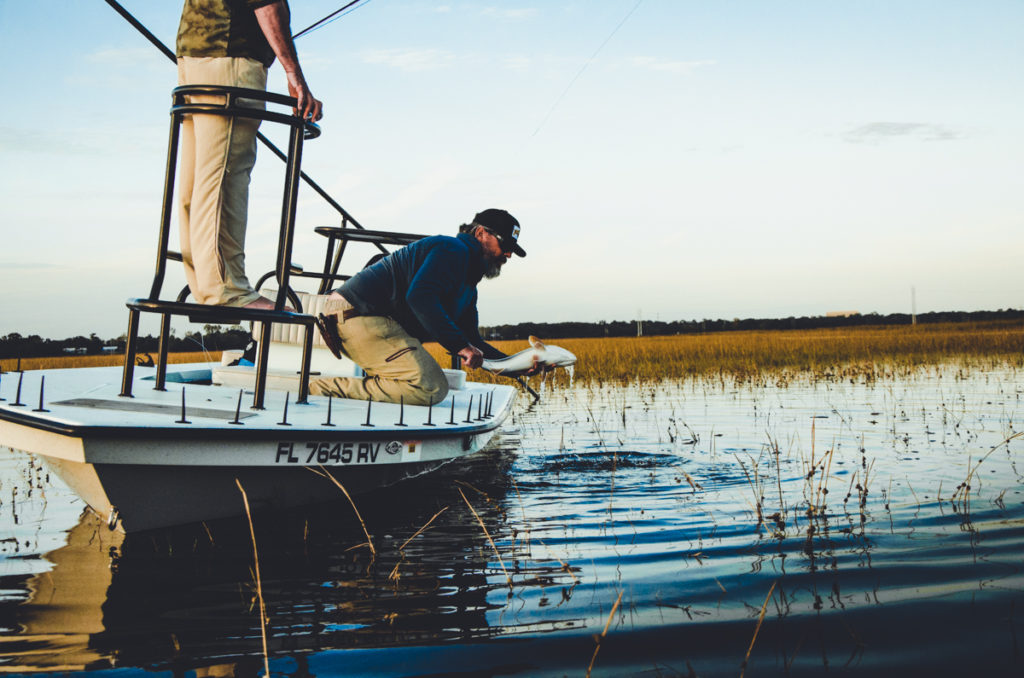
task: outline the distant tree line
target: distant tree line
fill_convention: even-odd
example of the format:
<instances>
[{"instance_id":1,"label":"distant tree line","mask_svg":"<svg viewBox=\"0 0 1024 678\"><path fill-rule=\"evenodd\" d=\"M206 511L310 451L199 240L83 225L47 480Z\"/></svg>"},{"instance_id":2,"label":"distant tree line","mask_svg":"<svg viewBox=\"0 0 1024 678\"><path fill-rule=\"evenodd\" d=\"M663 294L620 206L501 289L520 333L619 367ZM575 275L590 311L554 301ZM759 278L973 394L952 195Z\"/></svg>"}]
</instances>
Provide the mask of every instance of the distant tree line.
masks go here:
<instances>
[{"instance_id":1,"label":"distant tree line","mask_svg":"<svg viewBox=\"0 0 1024 678\"><path fill-rule=\"evenodd\" d=\"M753 319L672 321L640 320L644 336L686 334L746 330L775 330L849 327L869 325L909 325L912 317L905 313L885 315L870 313L835 317L815 316ZM481 333L485 338L516 340L530 336L572 338L637 336L638 321L593 322L527 323L481 327ZM45 339L37 335L22 336L16 332L0 338L0 358L59 356L68 353L100 354L106 351L124 353L125 336L103 341L95 334L59 340ZM197 331L170 337L169 351L182 352L206 350L215 351L244 348L250 339L250 332L240 326L205 325L202 332ZM1024 310L1002 309L995 311L951 312L933 312L918 314L915 319L922 324L953 322L974 322L1024 319ZM158 337L146 335L139 338L138 353L158 351Z\"/></svg>"},{"instance_id":2,"label":"distant tree line","mask_svg":"<svg viewBox=\"0 0 1024 678\"><path fill-rule=\"evenodd\" d=\"M100 354L105 352L124 353L126 341L124 334L116 339L102 340L94 333L87 337L79 336L59 340L43 338L37 335L23 336L17 333L12 333L0 338L0 358L20 358L57 356L67 354ZM250 332L240 326L226 327L215 325L205 325L202 332L189 332L182 336L171 336L169 342L169 352L201 351L205 349L210 351L243 348L250 338ZM154 352L158 350L159 338L147 335L139 337L138 352Z\"/></svg>"},{"instance_id":3,"label":"distant tree line","mask_svg":"<svg viewBox=\"0 0 1024 678\"><path fill-rule=\"evenodd\" d=\"M846 327L873 325L909 325L913 321L910 314L901 313L885 315L874 313L833 317L817 316L778 318L763 318L674 321L668 322L655 320L598 322L522 323L481 328L481 335L491 339L525 339L529 336L575 338L637 336L639 324L645 336L669 335L748 330L778 330ZM1002 309L995 311L953 312L933 312L917 314L916 321L921 324L1024 319L1024 310Z\"/></svg>"}]
</instances>

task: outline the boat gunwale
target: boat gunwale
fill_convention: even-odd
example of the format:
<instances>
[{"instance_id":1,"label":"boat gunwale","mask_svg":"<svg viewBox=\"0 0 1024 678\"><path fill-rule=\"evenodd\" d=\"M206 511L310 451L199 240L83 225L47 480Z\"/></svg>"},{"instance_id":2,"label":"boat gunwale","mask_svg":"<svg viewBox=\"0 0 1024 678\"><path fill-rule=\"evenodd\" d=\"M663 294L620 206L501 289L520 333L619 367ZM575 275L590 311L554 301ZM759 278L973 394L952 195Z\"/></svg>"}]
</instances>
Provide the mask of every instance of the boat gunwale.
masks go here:
<instances>
[{"instance_id":1,"label":"boat gunwale","mask_svg":"<svg viewBox=\"0 0 1024 678\"><path fill-rule=\"evenodd\" d=\"M269 433L283 433L290 440L329 440L337 439L366 440L384 437L428 439L480 434L496 429L503 423L507 415L496 415L489 421L478 424L463 425L461 421L453 425L443 421L430 427L425 424L398 427L392 424L353 428L320 425L316 429L290 425L286 427L279 425L245 428L241 426L229 428L195 426L190 424L181 424L177 426L122 426L75 424L63 424L47 418L0 408L0 420L50 433L81 439L135 439L160 437L170 439L265 441Z\"/></svg>"}]
</instances>

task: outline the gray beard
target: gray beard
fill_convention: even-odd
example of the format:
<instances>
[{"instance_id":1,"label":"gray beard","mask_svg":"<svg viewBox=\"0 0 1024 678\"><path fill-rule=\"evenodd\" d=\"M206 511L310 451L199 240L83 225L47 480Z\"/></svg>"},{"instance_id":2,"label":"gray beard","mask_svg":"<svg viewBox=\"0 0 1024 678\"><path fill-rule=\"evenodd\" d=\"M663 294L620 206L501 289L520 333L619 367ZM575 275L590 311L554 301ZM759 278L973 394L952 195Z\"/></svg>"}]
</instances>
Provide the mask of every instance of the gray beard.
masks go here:
<instances>
[{"instance_id":1,"label":"gray beard","mask_svg":"<svg viewBox=\"0 0 1024 678\"><path fill-rule=\"evenodd\" d=\"M487 279L492 279L496 278L500 275L502 266L505 261L499 260L488 261L483 276Z\"/></svg>"}]
</instances>

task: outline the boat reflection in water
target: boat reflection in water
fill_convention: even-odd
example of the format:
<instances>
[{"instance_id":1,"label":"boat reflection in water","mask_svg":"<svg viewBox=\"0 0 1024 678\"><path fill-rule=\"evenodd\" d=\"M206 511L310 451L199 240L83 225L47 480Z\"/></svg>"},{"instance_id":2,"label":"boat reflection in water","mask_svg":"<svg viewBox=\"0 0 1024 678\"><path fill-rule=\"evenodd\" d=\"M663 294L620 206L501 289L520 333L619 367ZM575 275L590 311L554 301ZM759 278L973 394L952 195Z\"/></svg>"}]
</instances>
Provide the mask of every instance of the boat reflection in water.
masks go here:
<instances>
[{"instance_id":1,"label":"boat reflection in water","mask_svg":"<svg viewBox=\"0 0 1024 678\"><path fill-rule=\"evenodd\" d=\"M571 597L573 576L558 565L517 564L514 553L501 554L509 573L519 566L515 590L511 591L486 535L459 490L463 492L497 544L515 542L502 507L509 502L511 453L498 449L452 465L438 473L356 500L377 552L372 554L351 505L345 500L284 514L254 516L263 594L268 620L268 646L274 671L303 676L309 654L338 649L390 648L389 662L397 661L395 648L476 641L503 635L582 628L583 620L547 615L543 623L518 624L499 613L523 587L546 587ZM45 555L54 568L24 581L30 600L17 606L0 605L4 628L19 630L0 644L3 671L91 670L116 667L144 667L149 670L193 671L198 675L254 675L263 670L263 655L249 526L244 518L129 535L110 530L88 510L68 535L68 544ZM429 521L428 529L402 545ZM3 588L13 588L9 577Z\"/></svg>"},{"instance_id":2,"label":"boat reflection in water","mask_svg":"<svg viewBox=\"0 0 1024 678\"><path fill-rule=\"evenodd\" d=\"M91 647L91 638L104 630L104 606L112 579L111 562L125 540L122 532L108 530L94 513L85 510L80 521L67 535L68 544L51 552L44 557L52 564L52 570L31 576L22 584L29 601L12 609L4 605L0 606L4 613L0 618L5 629L20 628L17 636L0 638L1 670L80 670L106 663L102 653ZM4 582L3 589L13 589L9 582Z\"/></svg>"}]
</instances>

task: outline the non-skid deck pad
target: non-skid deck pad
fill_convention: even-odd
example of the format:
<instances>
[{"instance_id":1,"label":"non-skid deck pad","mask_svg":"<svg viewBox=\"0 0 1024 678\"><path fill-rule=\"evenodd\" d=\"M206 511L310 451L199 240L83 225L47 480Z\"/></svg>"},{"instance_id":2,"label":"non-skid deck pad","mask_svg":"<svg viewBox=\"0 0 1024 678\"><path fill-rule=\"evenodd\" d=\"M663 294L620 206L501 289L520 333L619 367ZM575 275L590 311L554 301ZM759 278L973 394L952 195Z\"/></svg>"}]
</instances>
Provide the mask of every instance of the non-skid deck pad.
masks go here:
<instances>
[{"instance_id":1,"label":"non-skid deck pad","mask_svg":"<svg viewBox=\"0 0 1024 678\"><path fill-rule=\"evenodd\" d=\"M112 400L89 398L78 398L51 403L56 405L141 413L175 415L180 416L182 407L175 405L141 402L125 399ZM186 406L186 416L214 419L223 419L234 420L236 412L210 408L199 408ZM239 412L239 418L244 419L255 415L250 412Z\"/></svg>"}]
</instances>

